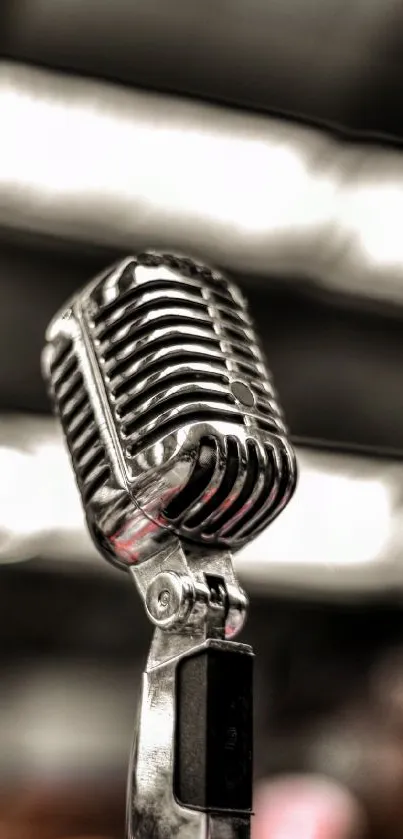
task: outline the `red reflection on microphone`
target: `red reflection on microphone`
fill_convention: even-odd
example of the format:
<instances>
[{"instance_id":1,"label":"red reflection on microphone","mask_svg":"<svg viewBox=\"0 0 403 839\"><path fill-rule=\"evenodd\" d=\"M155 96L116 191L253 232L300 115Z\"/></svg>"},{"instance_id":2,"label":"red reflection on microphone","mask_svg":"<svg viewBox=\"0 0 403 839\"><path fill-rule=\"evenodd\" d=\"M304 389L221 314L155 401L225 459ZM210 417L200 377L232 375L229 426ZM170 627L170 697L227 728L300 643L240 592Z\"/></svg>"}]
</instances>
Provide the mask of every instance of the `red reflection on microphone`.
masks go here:
<instances>
[{"instance_id":1,"label":"red reflection on microphone","mask_svg":"<svg viewBox=\"0 0 403 839\"><path fill-rule=\"evenodd\" d=\"M137 529L137 518L133 517L130 521L125 523L116 533L109 537L110 542L119 556L131 564L135 564L139 559L140 552L137 547L146 537L158 531L160 527L166 525L163 515L160 512L155 521L149 519ZM170 489L162 494L160 500L160 505L165 506L177 489Z\"/></svg>"}]
</instances>

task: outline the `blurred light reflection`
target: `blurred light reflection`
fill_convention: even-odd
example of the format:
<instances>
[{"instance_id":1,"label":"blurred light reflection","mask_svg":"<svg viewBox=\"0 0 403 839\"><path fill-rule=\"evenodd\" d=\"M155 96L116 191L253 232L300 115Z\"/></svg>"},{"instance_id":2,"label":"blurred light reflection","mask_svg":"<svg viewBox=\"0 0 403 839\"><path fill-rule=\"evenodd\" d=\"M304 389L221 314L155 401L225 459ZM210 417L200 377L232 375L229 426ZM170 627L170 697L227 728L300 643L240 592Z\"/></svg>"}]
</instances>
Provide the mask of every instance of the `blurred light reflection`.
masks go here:
<instances>
[{"instance_id":1,"label":"blurred light reflection","mask_svg":"<svg viewBox=\"0 0 403 839\"><path fill-rule=\"evenodd\" d=\"M71 242L123 250L150 245L184 250L228 269L265 279L270 275L304 283L308 280L327 290L403 303L403 253L399 222L403 200L403 169L401 152L380 143L360 144L295 123L193 101L66 76L0 61L0 123L2 127L2 154L0 160L0 222L6 230L30 231Z\"/></svg>"},{"instance_id":2,"label":"blurred light reflection","mask_svg":"<svg viewBox=\"0 0 403 839\"><path fill-rule=\"evenodd\" d=\"M236 556L237 569L249 586L265 586L334 594L352 591L358 594L403 588L403 569L400 558L403 541L403 463L381 458L371 458L299 447L297 451L300 477L296 495L288 507L269 529ZM17 418L0 421L0 466L3 479L0 502L0 562L38 558L54 562L78 562L78 567L94 567L101 573L107 573L109 565L98 559L85 528L81 505L66 452L58 428L52 419Z\"/></svg>"}]
</instances>

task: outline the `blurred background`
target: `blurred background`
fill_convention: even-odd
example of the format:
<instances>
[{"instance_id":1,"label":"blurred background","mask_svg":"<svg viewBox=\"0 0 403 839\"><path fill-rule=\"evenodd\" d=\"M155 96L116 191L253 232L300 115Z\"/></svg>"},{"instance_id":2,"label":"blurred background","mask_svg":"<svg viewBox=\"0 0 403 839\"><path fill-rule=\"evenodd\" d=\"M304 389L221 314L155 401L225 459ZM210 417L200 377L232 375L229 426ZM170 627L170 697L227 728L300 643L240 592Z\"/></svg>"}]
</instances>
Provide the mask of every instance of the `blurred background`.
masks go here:
<instances>
[{"instance_id":1,"label":"blurred background","mask_svg":"<svg viewBox=\"0 0 403 839\"><path fill-rule=\"evenodd\" d=\"M116 257L147 247L181 250L226 270L247 294L299 456L300 481L296 496L278 522L236 558L239 575L252 600L245 638L256 650L256 784L286 782L333 783L360 814L354 835L369 839L403 838L403 284L403 165L401 100L403 0L226 0L220 3L178 0L79 0L2 0L0 16L0 839L57 839L123 836L125 777L141 674L151 632L129 579L97 558L85 531L77 492L41 379L39 359L46 323L66 298ZM282 832L283 838L337 839L331 829ZM255 836L269 835L258 816Z\"/></svg>"}]
</instances>

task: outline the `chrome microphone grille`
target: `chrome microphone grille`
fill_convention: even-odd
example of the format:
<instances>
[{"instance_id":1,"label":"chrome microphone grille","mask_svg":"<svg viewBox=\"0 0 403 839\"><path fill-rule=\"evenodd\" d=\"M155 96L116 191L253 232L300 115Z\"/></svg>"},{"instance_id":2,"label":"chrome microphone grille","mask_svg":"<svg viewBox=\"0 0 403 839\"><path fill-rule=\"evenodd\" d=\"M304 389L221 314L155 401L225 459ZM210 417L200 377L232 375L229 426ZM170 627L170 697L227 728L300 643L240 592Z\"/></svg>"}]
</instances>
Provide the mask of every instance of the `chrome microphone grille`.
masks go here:
<instances>
[{"instance_id":1,"label":"chrome microphone grille","mask_svg":"<svg viewBox=\"0 0 403 839\"><path fill-rule=\"evenodd\" d=\"M126 545L128 508L140 511L158 532L167 530L196 543L236 548L254 536L280 512L291 496L295 483L295 462L278 402L244 299L238 288L217 272L186 258L153 253L127 258L84 289L51 324L45 356L45 371L62 424L90 527L95 523L108 543L107 553L116 552L116 534L124 533Z\"/></svg>"},{"instance_id":2,"label":"chrome microphone grille","mask_svg":"<svg viewBox=\"0 0 403 839\"><path fill-rule=\"evenodd\" d=\"M91 327L98 359L107 377L115 419L124 440L127 455L131 457L169 432L190 421L213 420L242 421L242 405L237 398L242 389L241 382L234 386L238 378L253 386L253 392L244 385L244 398L257 407L256 422L261 428L280 433L285 431L281 416L244 302L237 288L224 281L222 277L188 260L171 257L145 255L128 264L112 286L109 278L91 294Z\"/></svg>"}]
</instances>

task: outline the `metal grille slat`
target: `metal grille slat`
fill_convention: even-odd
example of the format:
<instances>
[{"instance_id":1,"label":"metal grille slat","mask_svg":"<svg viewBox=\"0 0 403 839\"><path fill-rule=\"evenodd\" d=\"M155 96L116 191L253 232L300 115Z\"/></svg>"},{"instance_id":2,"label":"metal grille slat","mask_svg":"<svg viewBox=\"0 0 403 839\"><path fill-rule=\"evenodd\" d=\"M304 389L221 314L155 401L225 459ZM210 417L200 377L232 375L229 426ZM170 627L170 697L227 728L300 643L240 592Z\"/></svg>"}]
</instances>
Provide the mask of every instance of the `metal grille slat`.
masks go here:
<instances>
[{"instance_id":1,"label":"metal grille slat","mask_svg":"<svg viewBox=\"0 0 403 839\"><path fill-rule=\"evenodd\" d=\"M228 373L222 354L218 353L213 354L201 346L195 345L180 345L176 344L171 348L163 349L149 355L143 364L139 361L133 363L122 382L112 388L113 395L118 409L121 403L119 397L124 401L135 392L157 378L163 378L166 370L168 375L171 370L207 369L216 372ZM144 376L144 367L148 375Z\"/></svg>"},{"instance_id":2,"label":"metal grille slat","mask_svg":"<svg viewBox=\"0 0 403 839\"><path fill-rule=\"evenodd\" d=\"M231 437L227 437L222 443L224 450L221 457L221 461L218 465L215 485L208 498L193 507L186 516L184 522L186 528L191 530L195 528L202 527L205 536L208 530L208 524L214 516L218 515L223 506L229 503L230 494L235 484L238 472L239 452L237 441Z\"/></svg>"},{"instance_id":3,"label":"metal grille slat","mask_svg":"<svg viewBox=\"0 0 403 839\"><path fill-rule=\"evenodd\" d=\"M99 355L109 376L113 376L118 365L128 359L132 359L138 354L145 354L167 344L165 343L172 338L182 341L199 340L206 342L210 341L213 347L220 349L219 340L212 330L203 325L197 327L184 322L157 328L155 328L142 338L138 338L130 337L126 344L122 347L115 347L115 353L104 354L99 349Z\"/></svg>"},{"instance_id":4,"label":"metal grille slat","mask_svg":"<svg viewBox=\"0 0 403 839\"><path fill-rule=\"evenodd\" d=\"M248 453L246 447L237 440L238 452L239 453L236 478L227 498L220 504L216 510L211 513L205 521L203 531L207 535L216 534L221 532L224 526L233 522L237 513L240 496L243 493L248 474ZM246 493L243 497L247 498Z\"/></svg>"},{"instance_id":5,"label":"metal grille slat","mask_svg":"<svg viewBox=\"0 0 403 839\"><path fill-rule=\"evenodd\" d=\"M182 287L178 284L158 282L159 283L150 283L146 286L139 286L132 289L130 293L126 295L126 300L119 299L114 302L114 307L105 320L94 319L94 324L100 324L93 330L96 337L102 340L125 318L138 314L147 309L159 304L163 298L173 304L189 303L205 310L206 305L201 293L189 293L187 289ZM157 286L150 290L149 286Z\"/></svg>"},{"instance_id":6,"label":"metal grille slat","mask_svg":"<svg viewBox=\"0 0 403 839\"><path fill-rule=\"evenodd\" d=\"M253 449L254 453L254 462L253 479L245 483L241 495L238 497L237 504L240 508L237 514L234 515L233 520L221 528L221 534L228 538L238 534L244 523L245 518L249 519L264 490L265 484L267 477L265 469L266 463L265 453L255 441L249 440L248 445L249 450ZM243 492L242 503L240 506L240 499Z\"/></svg>"},{"instance_id":7,"label":"metal grille slat","mask_svg":"<svg viewBox=\"0 0 403 839\"><path fill-rule=\"evenodd\" d=\"M225 408L227 413L232 412L235 419L242 421L242 416L226 393L214 392L206 387L203 400L201 400L200 394L194 392L194 386L189 386L181 392L176 392L167 397L165 396L152 400L150 406L146 408L141 406L133 419L129 420L122 424L122 431L126 440L137 438L141 434L147 435L153 429L158 428L159 422L163 423L167 419L179 416L191 406L203 406L212 409L216 409L219 417L220 408Z\"/></svg>"},{"instance_id":8,"label":"metal grille slat","mask_svg":"<svg viewBox=\"0 0 403 839\"><path fill-rule=\"evenodd\" d=\"M100 440L99 434L95 419L75 353L73 342L65 338L61 347L57 350L54 360L50 366L52 379L51 386L55 407L59 415L64 433L68 442L70 454L80 491L87 500L105 483L110 474L104 447ZM104 481L99 483L101 472L103 473ZM96 467L96 474L92 475L93 468Z\"/></svg>"},{"instance_id":9,"label":"metal grille slat","mask_svg":"<svg viewBox=\"0 0 403 839\"><path fill-rule=\"evenodd\" d=\"M228 376L223 368L200 364L187 365L182 363L178 363L146 378L141 379L124 394L126 395L116 402L116 413L122 421L130 412L146 410L152 402L152 398L156 397L156 405L160 400L168 397L174 385L182 385L187 388L194 389L195 382L202 387L221 386L221 390L228 389Z\"/></svg>"},{"instance_id":10,"label":"metal grille slat","mask_svg":"<svg viewBox=\"0 0 403 839\"><path fill-rule=\"evenodd\" d=\"M187 362L192 358L198 359L201 353L206 360L210 358L216 363L220 360L225 368L226 362L217 339L207 335L198 330L196 335L190 334L181 335L179 331L162 330L162 335L138 347L135 342L133 352L128 352L123 358L119 358L118 361L105 366L109 381L111 382L114 393L125 389L127 381L141 369L143 375L147 374L148 370L153 372L157 369L163 370L165 359L169 359L170 354L186 354ZM122 379L117 385L116 381L118 378Z\"/></svg>"},{"instance_id":11,"label":"metal grille slat","mask_svg":"<svg viewBox=\"0 0 403 839\"><path fill-rule=\"evenodd\" d=\"M242 537L247 538L250 533L258 533L262 527L266 527L273 516L277 516L281 511L287 502L291 488L290 483L290 475L292 475L292 467L291 456L288 448L282 448L279 450L271 450L269 456L276 461L276 466L278 469L276 485L276 490L271 497L267 498L267 504L263 506L256 516L242 529Z\"/></svg>"},{"instance_id":12,"label":"metal grille slat","mask_svg":"<svg viewBox=\"0 0 403 839\"><path fill-rule=\"evenodd\" d=\"M182 406L181 411L168 411L160 420L157 426L155 424L143 435L138 436L136 440L128 445L126 451L127 455L133 458L144 448L150 445L161 436L166 436L176 431L178 427L179 421L182 429L195 423L210 425L213 427L218 415L221 422L238 423L242 422L242 416L235 409L228 406L215 403L204 405L202 409L195 408L194 404L189 403Z\"/></svg>"},{"instance_id":13,"label":"metal grille slat","mask_svg":"<svg viewBox=\"0 0 403 839\"><path fill-rule=\"evenodd\" d=\"M154 330L154 325L178 328L186 334L187 328L197 326L207 332L207 334L214 335L214 329L208 312L193 311L189 308L164 306L157 310L146 314L137 318L131 319L110 338L99 348L105 362L136 335L136 341L143 337L150 338Z\"/></svg>"}]
</instances>

